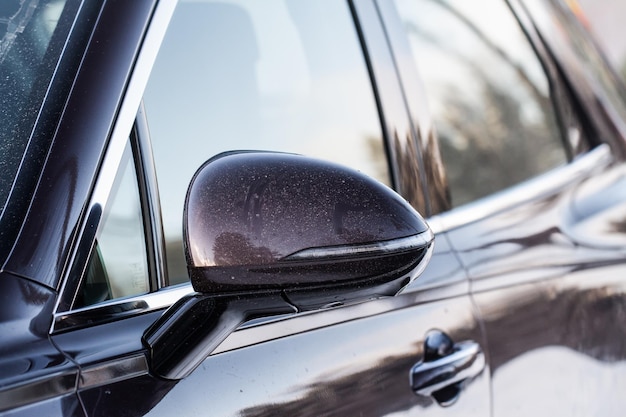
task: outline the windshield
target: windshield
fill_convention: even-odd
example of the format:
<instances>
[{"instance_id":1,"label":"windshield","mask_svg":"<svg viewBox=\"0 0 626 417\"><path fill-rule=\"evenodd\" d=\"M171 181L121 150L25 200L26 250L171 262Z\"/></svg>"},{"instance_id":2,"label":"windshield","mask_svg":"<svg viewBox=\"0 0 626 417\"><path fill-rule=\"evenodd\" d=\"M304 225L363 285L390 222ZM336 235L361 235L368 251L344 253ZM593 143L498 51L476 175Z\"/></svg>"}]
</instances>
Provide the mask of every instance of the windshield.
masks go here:
<instances>
[{"instance_id":1,"label":"windshield","mask_svg":"<svg viewBox=\"0 0 626 417\"><path fill-rule=\"evenodd\" d=\"M52 47L52 41L60 21L66 22L63 32L68 32L71 21L61 19L66 0L0 0L0 217L7 203L19 167L42 103L61 51L61 47Z\"/></svg>"}]
</instances>

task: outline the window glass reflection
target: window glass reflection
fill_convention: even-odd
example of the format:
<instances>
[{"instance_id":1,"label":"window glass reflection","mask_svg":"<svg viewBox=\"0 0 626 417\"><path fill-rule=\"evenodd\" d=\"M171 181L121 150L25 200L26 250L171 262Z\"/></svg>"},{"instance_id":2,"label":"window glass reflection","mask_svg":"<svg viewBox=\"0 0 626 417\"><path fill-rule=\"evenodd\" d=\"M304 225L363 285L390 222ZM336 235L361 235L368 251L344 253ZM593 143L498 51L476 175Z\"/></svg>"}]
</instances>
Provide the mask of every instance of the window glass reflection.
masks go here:
<instances>
[{"instance_id":1,"label":"window glass reflection","mask_svg":"<svg viewBox=\"0 0 626 417\"><path fill-rule=\"evenodd\" d=\"M384 182L389 180L379 118L362 52L347 3L333 0L300 1L284 0L234 0L230 1L181 1L176 9L152 73L144 98L151 133L162 204L170 283L187 279L182 246L182 218L185 193L192 175L203 162L219 152L237 149L255 149L293 152L334 161L356 168Z\"/></svg>"},{"instance_id":2,"label":"window glass reflection","mask_svg":"<svg viewBox=\"0 0 626 417\"><path fill-rule=\"evenodd\" d=\"M101 222L94 247L74 307L77 308L108 300L143 294L150 290L147 266L147 257L138 184L129 144L127 144L123 160Z\"/></svg>"},{"instance_id":3,"label":"window glass reflection","mask_svg":"<svg viewBox=\"0 0 626 417\"><path fill-rule=\"evenodd\" d=\"M485 0L478 8L474 3L461 0L394 0L408 36L416 65L423 78L440 144L440 148L446 169L452 202L455 206L477 199L539 174L566 161L566 154L562 145L550 96L549 84L538 59L520 27L503 0Z\"/></svg>"}]
</instances>

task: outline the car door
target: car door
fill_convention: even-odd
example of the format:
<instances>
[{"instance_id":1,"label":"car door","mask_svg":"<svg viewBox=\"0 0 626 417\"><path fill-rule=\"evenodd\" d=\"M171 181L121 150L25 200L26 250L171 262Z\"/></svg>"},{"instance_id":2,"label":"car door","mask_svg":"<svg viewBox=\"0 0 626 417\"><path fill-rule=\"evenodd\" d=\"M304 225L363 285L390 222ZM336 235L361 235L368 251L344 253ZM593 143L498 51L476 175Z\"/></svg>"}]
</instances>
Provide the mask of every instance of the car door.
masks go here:
<instances>
[{"instance_id":1,"label":"car door","mask_svg":"<svg viewBox=\"0 0 626 417\"><path fill-rule=\"evenodd\" d=\"M424 197L424 177L417 133L409 117L381 21L372 1L276 2L180 2L172 12L173 2L158 3L132 73L77 234L52 329L52 341L81 369L77 392L86 415L365 415L489 415L490 388L483 331L469 293L470 283L445 234L438 232L431 262L419 278L394 297L250 321L232 333L184 379L158 377L153 367L148 330L167 308L193 291L187 275L180 228L185 191L194 171L206 160L223 150L252 149L298 152L352 166L398 189L419 210L428 214L432 204ZM108 2L97 27L110 28L129 5L125 2ZM434 231L441 230L433 218Z\"/></svg>"},{"instance_id":2,"label":"car door","mask_svg":"<svg viewBox=\"0 0 626 417\"><path fill-rule=\"evenodd\" d=\"M598 87L612 78L586 34L558 3L489 1L489 8L479 10L462 1L399 1L381 6L394 40L394 53L412 57L403 72L406 86L418 72L426 89L449 185L450 208L442 207L439 218L453 248L470 277L473 296L485 325L490 355L494 415L619 415L623 409L621 392L624 382L624 242L623 219L624 195L623 139L616 131L621 122L617 115L621 104L610 101L622 87L614 83L608 92ZM536 21L531 21L524 3L530 4ZM589 77L584 81L574 75L584 72ZM585 68L580 59L596 63ZM556 55L569 60L554 61Z\"/></svg>"}]
</instances>

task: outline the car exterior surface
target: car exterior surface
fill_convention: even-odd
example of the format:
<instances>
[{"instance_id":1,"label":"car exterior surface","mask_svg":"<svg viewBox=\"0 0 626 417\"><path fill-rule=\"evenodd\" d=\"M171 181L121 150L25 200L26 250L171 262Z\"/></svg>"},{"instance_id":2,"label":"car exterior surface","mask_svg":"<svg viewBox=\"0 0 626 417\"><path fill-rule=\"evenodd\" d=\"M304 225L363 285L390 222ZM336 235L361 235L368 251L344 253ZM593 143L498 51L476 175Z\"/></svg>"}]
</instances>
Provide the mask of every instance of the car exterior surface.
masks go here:
<instances>
[{"instance_id":1,"label":"car exterior surface","mask_svg":"<svg viewBox=\"0 0 626 417\"><path fill-rule=\"evenodd\" d=\"M570 8L556 0L484 0L480 5L458 0L171 0L24 0L0 4L0 408L5 416L490 416L623 415L626 365L626 92Z\"/></svg>"}]
</instances>

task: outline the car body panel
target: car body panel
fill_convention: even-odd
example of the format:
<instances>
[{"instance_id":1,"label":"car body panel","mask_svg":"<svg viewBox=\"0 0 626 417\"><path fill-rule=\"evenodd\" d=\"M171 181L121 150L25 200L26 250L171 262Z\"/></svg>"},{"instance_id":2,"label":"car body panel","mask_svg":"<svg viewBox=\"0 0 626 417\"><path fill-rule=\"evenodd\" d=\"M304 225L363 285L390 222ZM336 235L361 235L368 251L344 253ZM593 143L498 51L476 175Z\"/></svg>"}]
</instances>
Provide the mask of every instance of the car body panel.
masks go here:
<instances>
[{"instance_id":1,"label":"car body panel","mask_svg":"<svg viewBox=\"0 0 626 417\"><path fill-rule=\"evenodd\" d=\"M573 160L570 164L503 192L437 216L437 230L443 231L471 279L471 293L484 323L492 382L493 416L529 415L620 415L623 408L622 398L611 390L623 388L624 332L623 322L625 255L623 220L625 198L621 159L624 151L623 122L618 109L612 108L611 93L603 90L606 86L592 80L599 74L618 91L622 88L582 30L571 35L578 23L567 18L564 3L533 1L510 1L511 7L535 48L551 80L553 99L563 127L577 134L566 137ZM411 68L400 71L405 90L418 91ZM430 201L445 194L445 184L429 181ZM399 34L391 35L394 52L401 56L406 49ZM591 64L583 62L576 48L589 48ZM380 6L389 21L394 16L386 3ZM411 63L399 57L399 66L411 67Z\"/></svg>"},{"instance_id":2,"label":"car body panel","mask_svg":"<svg viewBox=\"0 0 626 417\"><path fill-rule=\"evenodd\" d=\"M78 377L78 369L48 338L49 320L56 299L53 292L39 284L4 272L0 274L0 292L2 299L0 310L0 327L3 337L0 349L2 380L0 387L0 413L31 404L45 401L48 405L42 407L47 410L77 409L77 397L73 395ZM60 412L53 415L64 415Z\"/></svg>"},{"instance_id":3,"label":"car body panel","mask_svg":"<svg viewBox=\"0 0 626 417\"><path fill-rule=\"evenodd\" d=\"M623 322L626 288L622 278L626 272L623 231L618 230L623 220L624 194L621 187L624 183L623 168L610 159L607 148L599 148L573 165L587 164L587 171L581 170L578 176L566 175L557 190L532 200L524 210L517 206L449 232L450 237L471 277L474 297L485 325L491 361L494 415L552 415L556 412L572 415L619 414L624 406L622 397L613 395L612 389L618 389L626 383L621 363L626 359L626 328ZM603 232L612 235L613 248L605 236L592 238ZM607 204L599 208L597 202L616 200L615 206ZM597 209L585 208L586 203L593 203Z\"/></svg>"},{"instance_id":4,"label":"car body panel","mask_svg":"<svg viewBox=\"0 0 626 417\"><path fill-rule=\"evenodd\" d=\"M448 300L428 302L362 319L352 320L212 355L188 377L173 387L157 383L145 375L81 391L81 397L93 416L108 415L121 407L130 415L139 415L152 400L165 396L147 415L166 416L176 412L184 404L186 415L236 416L241 415L416 415L427 411L435 415L484 415L490 412L488 371L467 384L456 405L446 409L440 408L432 399L417 396L409 389L409 369L421 359L424 336L434 322L440 323L440 327L458 341L481 338L468 296ZM284 327L297 326L299 321L324 320L323 316L336 313L328 311L298 317L289 318L259 326L261 332L265 326L270 333ZM361 317L361 310L378 307L366 304L388 303L394 300L381 300L346 308L354 310L353 317ZM158 388L150 395L144 394L139 402L136 392L145 392L151 385Z\"/></svg>"}]
</instances>

